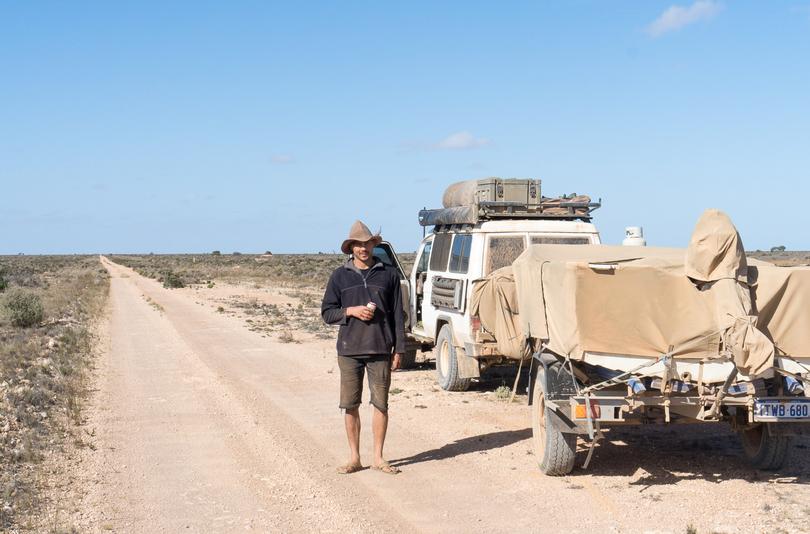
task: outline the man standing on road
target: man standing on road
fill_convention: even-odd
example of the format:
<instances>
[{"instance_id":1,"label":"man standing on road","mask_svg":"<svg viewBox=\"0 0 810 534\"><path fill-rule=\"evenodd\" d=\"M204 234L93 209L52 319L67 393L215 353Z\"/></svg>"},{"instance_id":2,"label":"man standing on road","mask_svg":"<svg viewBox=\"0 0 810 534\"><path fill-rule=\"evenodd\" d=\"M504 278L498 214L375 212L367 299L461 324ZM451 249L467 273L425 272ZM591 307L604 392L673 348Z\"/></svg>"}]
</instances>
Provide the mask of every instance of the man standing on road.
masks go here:
<instances>
[{"instance_id":1,"label":"man standing on road","mask_svg":"<svg viewBox=\"0 0 810 534\"><path fill-rule=\"evenodd\" d=\"M373 413L372 423L374 454L372 468L388 474L396 474L400 470L383 459L383 449L388 423L388 397L392 370L399 368L401 355L405 350L404 313L402 306L399 274L395 268L386 265L373 255L373 248L383 240L379 234L372 235L367 226L358 220L352 225L348 238L341 244L342 253L353 255L346 263L333 272L326 287L321 310L323 319L327 324L340 325L337 342L338 365L341 377L340 408L345 410L345 426L350 448L350 461L337 470L343 475L362 470L359 448L361 423L358 409L361 403L364 373L368 372L368 382Z\"/></svg>"}]
</instances>

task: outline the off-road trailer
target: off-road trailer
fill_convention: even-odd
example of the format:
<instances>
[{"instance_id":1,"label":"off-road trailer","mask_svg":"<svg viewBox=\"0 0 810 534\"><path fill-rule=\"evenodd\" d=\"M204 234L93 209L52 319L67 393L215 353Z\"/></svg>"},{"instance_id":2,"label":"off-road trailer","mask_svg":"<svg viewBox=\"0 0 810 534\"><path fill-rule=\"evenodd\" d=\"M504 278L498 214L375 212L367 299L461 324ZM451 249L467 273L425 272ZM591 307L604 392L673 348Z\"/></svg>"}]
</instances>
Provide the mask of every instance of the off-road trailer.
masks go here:
<instances>
[{"instance_id":1,"label":"off-road trailer","mask_svg":"<svg viewBox=\"0 0 810 534\"><path fill-rule=\"evenodd\" d=\"M666 423L725 422L740 434L744 454L757 469L779 469L787 460L793 436L807 433L810 428L810 398L805 397L804 379L810 375L809 363L782 355L777 357L774 378L737 381L738 369L732 361L674 360L670 354L664 354L623 373L611 372L600 366L570 360L546 351L538 351L532 357L528 392L535 453L541 472L550 475L564 475L573 471L577 436L587 437L591 445L583 467L587 467L604 428L621 425ZM725 381L709 383L703 379L716 376L726 374Z\"/></svg>"}]
</instances>

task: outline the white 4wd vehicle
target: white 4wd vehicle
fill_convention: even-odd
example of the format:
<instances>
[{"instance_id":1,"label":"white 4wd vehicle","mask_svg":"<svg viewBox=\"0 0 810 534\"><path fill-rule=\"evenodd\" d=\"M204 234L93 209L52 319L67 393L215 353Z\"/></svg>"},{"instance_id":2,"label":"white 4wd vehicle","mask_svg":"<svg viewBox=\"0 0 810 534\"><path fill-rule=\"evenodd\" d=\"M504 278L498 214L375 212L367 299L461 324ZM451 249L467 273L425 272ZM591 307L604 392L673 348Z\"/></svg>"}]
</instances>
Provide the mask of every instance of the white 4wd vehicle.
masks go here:
<instances>
[{"instance_id":1,"label":"white 4wd vehicle","mask_svg":"<svg viewBox=\"0 0 810 534\"><path fill-rule=\"evenodd\" d=\"M428 351L433 349L439 386L448 391L465 391L473 378L479 377L482 370L490 365L507 361L498 351L494 338L482 329L477 317L471 316L469 303L472 296L472 283L499 268L510 265L530 244L600 244L597 228L590 221L590 211L600 205L588 201L562 203L571 209L569 214L543 214L514 202L488 202L491 207L512 206L507 214L502 209L480 218L480 210L476 215L477 223L429 224L434 220L423 215L447 210L425 210L419 215L423 225L435 227L420 243L411 274L407 278L389 243L382 243L374 253L385 262L398 267L403 279L403 302L406 309L406 326L409 338L409 349L402 364L406 367L414 364L417 349ZM446 222L453 217L441 217ZM467 215L460 220L470 220Z\"/></svg>"}]
</instances>

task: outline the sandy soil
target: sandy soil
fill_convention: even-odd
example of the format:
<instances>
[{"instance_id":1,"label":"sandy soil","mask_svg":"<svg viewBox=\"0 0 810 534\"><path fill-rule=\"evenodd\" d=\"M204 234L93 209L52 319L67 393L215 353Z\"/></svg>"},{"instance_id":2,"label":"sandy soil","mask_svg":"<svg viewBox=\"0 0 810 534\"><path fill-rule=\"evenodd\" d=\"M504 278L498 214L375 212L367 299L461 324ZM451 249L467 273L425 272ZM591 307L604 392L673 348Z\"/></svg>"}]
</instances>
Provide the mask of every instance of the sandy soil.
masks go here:
<instances>
[{"instance_id":1,"label":"sandy soil","mask_svg":"<svg viewBox=\"0 0 810 534\"><path fill-rule=\"evenodd\" d=\"M347 455L341 417L337 407L338 377L332 341L303 337L303 344L283 344L252 330L238 313L217 313L215 304L228 297L226 288L210 294L192 290L168 290L126 268L105 262L112 279L106 350L99 363L97 389L86 430L95 451L88 449L74 477L74 488L83 488L72 519L81 531L151 532L302 531L369 532L373 531L488 532L683 532L692 524L698 532L807 531L810 527L810 463L807 459L808 440L798 440L791 465L778 474L755 471L745 464L735 436L719 425L624 429L608 433L608 440L597 449L591 467L560 478L545 477L535 468L525 396L510 405L492 394L500 379L490 380L463 394L437 391L430 368L394 373L387 457L403 469L396 477L368 470L345 477L334 472ZM370 412L364 405L363 450L370 459ZM576 461L581 466L586 454L583 447Z\"/></svg>"}]
</instances>

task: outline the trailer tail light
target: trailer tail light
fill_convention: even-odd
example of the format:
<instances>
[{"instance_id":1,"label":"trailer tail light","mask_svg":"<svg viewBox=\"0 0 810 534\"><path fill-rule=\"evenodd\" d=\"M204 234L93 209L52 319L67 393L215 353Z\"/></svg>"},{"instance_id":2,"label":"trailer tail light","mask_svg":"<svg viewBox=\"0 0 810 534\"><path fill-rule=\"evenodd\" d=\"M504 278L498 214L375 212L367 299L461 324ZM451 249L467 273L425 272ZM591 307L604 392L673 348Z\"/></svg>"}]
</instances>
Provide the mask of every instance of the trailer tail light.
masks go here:
<instances>
[{"instance_id":1,"label":"trailer tail light","mask_svg":"<svg viewBox=\"0 0 810 534\"><path fill-rule=\"evenodd\" d=\"M477 316L471 316L470 321L471 330L473 333L480 332L482 328L481 325L480 318Z\"/></svg>"},{"instance_id":2,"label":"trailer tail light","mask_svg":"<svg viewBox=\"0 0 810 534\"><path fill-rule=\"evenodd\" d=\"M575 413L574 415L575 419L587 419L588 417L586 411L586 405L583 401L583 403L578 403L575 407ZM590 400L591 412L591 419L596 419L598 420L601 416L601 408L596 400Z\"/></svg>"}]
</instances>

